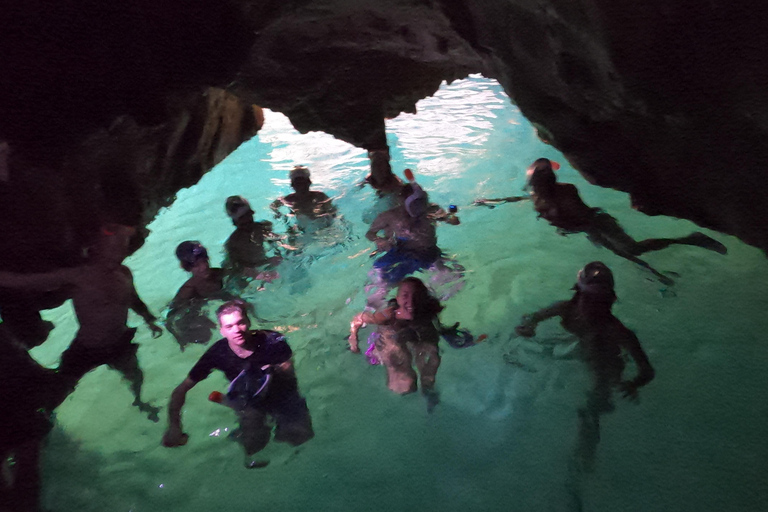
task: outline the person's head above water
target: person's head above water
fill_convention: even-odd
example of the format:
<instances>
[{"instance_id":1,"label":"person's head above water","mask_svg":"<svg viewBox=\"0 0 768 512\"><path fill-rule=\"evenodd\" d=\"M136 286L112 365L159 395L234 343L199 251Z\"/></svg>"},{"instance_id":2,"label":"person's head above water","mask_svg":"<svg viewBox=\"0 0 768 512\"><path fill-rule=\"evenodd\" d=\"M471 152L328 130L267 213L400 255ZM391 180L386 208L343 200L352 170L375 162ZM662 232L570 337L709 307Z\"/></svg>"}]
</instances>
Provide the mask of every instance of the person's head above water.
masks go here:
<instances>
[{"instance_id":1,"label":"person's head above water","mask_svg":"<svg viewBox=\"0 0 768 512\"><path fill-rule=\"evenodd\" d=\"M241 346L244 344L248 336L247 334L250 327L250 321L247 314L247 304L241 300L232 300L219 307L216 312L217 318L219 322L219 329L222 336L227 339L230 344Z\"/></svg>"},{"instance_id":2,"label":"person's head above water","mask_svg":"<svg viewBox=\"0 0 768 512\"><path fill-rule=\"evenodd\" d=\"M249 202L241 196L231 196L227 198L225 207L228 215L232 220L235 225L244 220L251 220L254 213L250 206Z\"/></svg>"},{"instance_id":3,"label":"person's head above water","mask_svg":"<svg viewBox=\"0 0 768 512\"><path fill-rule=\"evenodd\" d=\"M526 189L532 189L535 193L551 187L556 184L557 178L554 171L561 167L555 162L553 162L546 158L538 158L527 170L527 179Z\"/></svg>"},{"instance_id":4,"label":"person's head above water","mask_svg":"<svg viewBox=\"0 0 768 512\"><path fill-rule=\"evenodd\" d=\"M176 251L176 256L179 260L183 269L190 272L194 266L201 260L207 260L209 259L207 251L201 243L197 241L184 241L177 246Z\"/></svg>"},{"instance_id":5,"label":"person's head above water","mask_svg":"<svg viewBox=\"0 0 768 512\"><path fill-rule=\"evenodd\" d=\"M289 177L291 182L291 187L298 192L308 192L311 184L310 171L307 167L298 165L290 171Z\"/></svg>"},{"instance_id":6,"label":"person's head above water","mask_svg":"<svg viewBox=\"0 0 768 512\"><path fill-rule=\"evenodd\" d=\"M608 304L612 304L616 299L614 288L614 278L611 270L602 262L596 261L588 264L577 273L577 282L574 287L577 292L577 296L587 299L593 302L598 302Z\"/></svg>"},{"instance_id":7,"label":"person's head above water","mask_svg":"<svg viewBox=\"0 0 768 512\"><path fill-rule=\"evenodd\" d=\"M415 277L407 277L400 282L395 300L398 306L408 311L414 320L430 319L437 315L443 308L438 299L431 294L425 284L419 279Z\"/></svg>"},{"instance_id":8,"label":"person's head above water","mask_svg":"<svg viewBox=\"0 0 768 512\"><path fill-rule=\"evenodd\" d=\"M429 203L427 194L415 181L410 183L403 185L401 189L400 196L405 209L409 215L414 218L422 216L427 212Z\"/></svg>"}]
</instances>

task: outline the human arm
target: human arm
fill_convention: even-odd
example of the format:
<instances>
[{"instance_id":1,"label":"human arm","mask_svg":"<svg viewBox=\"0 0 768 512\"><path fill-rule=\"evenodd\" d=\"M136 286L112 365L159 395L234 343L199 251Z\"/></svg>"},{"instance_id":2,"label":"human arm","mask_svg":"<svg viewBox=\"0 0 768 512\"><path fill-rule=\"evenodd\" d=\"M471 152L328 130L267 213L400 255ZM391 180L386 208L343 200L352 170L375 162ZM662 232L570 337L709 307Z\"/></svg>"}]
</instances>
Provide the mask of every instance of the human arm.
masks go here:
<instances>
[{"instance_id":1,"label":"human arm","mask_svg":"<svg viewBox=\"0 0 768 512\"><path fill-rule=\"evenodd\" d=\"M153 338L157 338L161 336L163 332L161 327L157 326L157 319L149 310L147 306L140 298L134 286L132 294L132 299L130 307L133 311L140 315L152 332Z\"/></svg>"},{"instance_id":2,"label":"human arm","mask_svg":"<svg viewBox=\"0 0 768 512\"><path fill-rule=\"evenodd\" d=\"M181 418L181 410L185 402L187 392L195 386L196 382L187 377L180 385L176 387L172 393L168 408L168 413L169 425L162 438L162 444L167 447L174 447L181 446L187 443L188 435L183 432Z\"/></svg>"},{"instance_id":3,"label":"human arm","mask_svg":"<svg viewBox=\"0 0 768 512\"><path fill-rule=\"evenodd\" d=\"M519 335L525 337L531 337L535 335L536 326L541 322L550 318L563 315L569 301L558 301L549 306L542 309L531 314L525 315L521 318L520 324L515 328L515 332Z\"/></svg>"},{"instance_id":4,"label":"human arm","mask_svg":"<svg viewBox=\"0 0 768 512\"><path fill-rule=\"evenodd\" d=\"M379 231L385 231L385 235L388 231L389 223L389 212L384 212L375 218L369 229L366 233L365 237L376 244L377 250L382 251L386 251L392 248L393 245L388 236L382 237L378 236Z\"/></svg>"},{"instance_id":5,"label":"human arm","mask_svg":"<svg viewBox=\"0 0 768 512\"><path fill-rule=\"evenodd\" d=\"M627 328L623 338L621 344L628 352L637 366L638 372L635 378L631 380L621 381L620 388L624 397L633 400L637 398L637 390L641 387L649 383L655 376L655 372L646 354L642 348L636 335Z\"/></svg>"},{"instance_id":6,"label":"human arm","mask_svg":"<svg viewBox=\"0 0 768 512\"><path fill-rule=\"evenodd\" d=\"M362 312L354 317L350 324L350 333L348 340L350 346L350 350L355 353L360 353L358 335L359 329L364 327L368 324L380 324L385 323L393 317L395 309L390 307L378 312Z\"/></svg>"},{"instance_id":7,"label":"human arm","mask_svg":"<svg viewBox=\"0 0 768 512\"><path fill-rule=\"evenodd\" d=\"M81 267L63 268L55 271L43 273L24 274L12 272L0 272L0 288L8 288L26 291L46 291L56 289L68 284L76 284L82 276Z\"/></svg>"},{"instance_id":8,"label":"human arm","mask_svg":"<svg viewBox=\"0 0 768 512\"><path fill-rule=\"evenodd\" d=\"M511 203L531 199L530 196L509 196L511 197L499 198L481 198L474 201L472 205L479 206L486 206L490 208L495 208L498 204Z\"/></svg>"}]
</instances>

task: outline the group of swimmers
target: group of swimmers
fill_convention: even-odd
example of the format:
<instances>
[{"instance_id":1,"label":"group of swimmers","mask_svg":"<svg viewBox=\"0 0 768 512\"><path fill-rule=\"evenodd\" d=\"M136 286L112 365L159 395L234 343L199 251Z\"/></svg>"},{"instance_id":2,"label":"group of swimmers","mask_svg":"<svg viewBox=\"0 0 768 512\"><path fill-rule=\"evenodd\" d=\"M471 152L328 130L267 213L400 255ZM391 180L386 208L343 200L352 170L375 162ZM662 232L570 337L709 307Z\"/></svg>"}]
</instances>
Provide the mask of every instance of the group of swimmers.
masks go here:
<instances>
[{"instance_id":1,"label":"group of swimmers","mask_svg":"<svg viewBox=\"0 0 768 512\"><path fill-rule=\"evenodd\" d=\"M236 409L242 426L238 434L253 468L266 464L251 457L266 445L272 433L265 420L271 416L278 426L275 438L298 446L314 436L307 404L299 393L291 359L292 353L282 333L250 329L249 305L236 297L250 282L268 283L280 277L276 269L284 251L301 250L297 243L308 230L330 226L338 214L328 195L311 189L309 169L298 166L289 173L294 192L272 203L277 219L285 206L293 220L286 236L274 235L270 221L256 221L248 200L236 195L227 199L226 210L236 228L225 244L227 257L223 269L210 268L207 250L197 241L183 241L175 251L183 269L192 274L170 304L168 328L177 338L185 335L169 321L174 311L189 314L189 305L217 298L225 302L216 315L222 339L211 346L173 393L169 405L169 427L163 437L165 446L182 446L188 439L181 426L181 409L188 391L217 368L232 382L227 394L212 394L211 399ZM430 411L439 403L434 381L441 361L437 342L442 338L457 347L468 347L481 340L455 325L448 328L439 321L440 304L463 286L463 267L447 259L437 245L436 222L460 224L453 207L446 211L430 203L426 193L409 170L396 189L397 205L375 217L365 237L376 245L365 310L352 318L348 340L350 351L360 353L359 330L367 325L376 326L366 351L368 362L384 365L388 389L404 395L421 388ZM141 315L156 338L162 333L157 320L137 295L130 270L123 263L134 228L106 224L83 265L42 274L0 273L0 288L45 291L65 289L72 299L80 326L77 336L63 355L57 373L37 366L10 334L0 333L20 364L33 369L27 373L41 385L31 407L36 412L0 423L4 432L33 421L43 424L34 430L38 444L50 422L48 414L69 394L84 374L103 363L119 371L130 383L135 405L156 421L158 409L140 399L143 378L132 339L136 330L126 326L128 308ZM587 459L594 454L600 415L612 410L611 391L617 387L629 398L636 397L638 389L652 380L655 373L636 336L610 313L616 297L612 272L602 262L591 262L579 271L573 297L523 317L515 332L524 337L534 336L537 323L558 316L564 328L577 336L596 381L586 405L580 412L580 431ZM724 254L725 246L700 233L674 239L632 240L609 214L584 204L573 185L557 183L554 162L539 158L529 169L527 196L477 200L477 206L532 199L535 211L563 234L583 232L594 242L644 267L665 283L672 282L637 256L675 244L695 245ZM450 283L451 291L437 298L424 281L411 275L419 271L432 273L432 283ZM638 374L633 380L623 380L622 350L627 352L637 364ZM10 453L22 458L28 448L22 441L6 441L3 435L3 461ZM27 499L36 492L36 483L22 492ZM385 301L390 289L397 287L395 299ZM208 333L209 340L212 322L200 328Z\"/></svg>"}]
</instances>

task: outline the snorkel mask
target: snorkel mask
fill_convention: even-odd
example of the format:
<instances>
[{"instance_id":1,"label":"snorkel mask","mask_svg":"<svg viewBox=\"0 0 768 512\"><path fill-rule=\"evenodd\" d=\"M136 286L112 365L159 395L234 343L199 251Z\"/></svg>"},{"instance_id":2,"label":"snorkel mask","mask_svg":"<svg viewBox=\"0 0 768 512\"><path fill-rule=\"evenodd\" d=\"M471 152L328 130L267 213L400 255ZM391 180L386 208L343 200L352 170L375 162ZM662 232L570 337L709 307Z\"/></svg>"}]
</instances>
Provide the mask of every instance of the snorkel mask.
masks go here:
<instances>
[{"instance_id":1,"label":"snorkel mask","mask_svg":"<svg viewBox=\"0 0 768 512\"><path fill-rule=\"evenodd\" d=\"M428 208L428 204L427 193L416 183L414 175L411 169L405 169L404 174L409 183L412 188L411 194L405 199L404 204L406 210L411 217L416 218L425 214Z\"/></svg>"},{"instance_id":2,"label":"snorkel mask","mask_svg":"<svg viewBox=\"0 0 768 512\"><path fill-rule=\"evenodd\" d=\"M596 261L588 264L577 273L577 282L574 288L580 292L592 295L614 295L614 279L611 271L603 262Z\"/></svg>"}]
</instances>

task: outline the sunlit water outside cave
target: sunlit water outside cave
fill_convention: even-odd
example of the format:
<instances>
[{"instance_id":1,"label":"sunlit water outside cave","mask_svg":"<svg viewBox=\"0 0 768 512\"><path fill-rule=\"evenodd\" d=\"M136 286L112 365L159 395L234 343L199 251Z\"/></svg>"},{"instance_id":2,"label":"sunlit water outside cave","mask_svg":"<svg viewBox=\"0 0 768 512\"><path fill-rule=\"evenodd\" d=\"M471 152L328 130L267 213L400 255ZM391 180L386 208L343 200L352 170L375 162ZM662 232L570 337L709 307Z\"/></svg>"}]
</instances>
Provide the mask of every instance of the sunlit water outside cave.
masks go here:
<instances>
[{"instance_id":1,"label":"sunlit water outside cave","mask_svg":"<svg viewBox=\"0 0 768 512\"><path fill-rule=\"evenodd\" d=\"M440 249L466 269L464 288L446 300L441 319L489 336L486 342L458 350L441 343L442 363L436 379L441 401L430 414L420 393L399 397L386 389L384 369L349 351L345 340L351 317L363 308L372 246L363 236L376 214L384 208L370 187L357 187L369 168L366 152L321 133L299 134L282 114L267 111L264 128L157 216L146 244L127 260L140 294L155 313L160 313L187 277L173 254L181 240L201 240L216 266L223 260L222 247L233 228L223 208L226 197L237 193L249 199L258 219L272 219L269 203L290 192L288 172L296 163L311 167L313 187L331 196L341 215L335 227L302 255L288 258L277 268L282 278L249 295L263 326L288 333L301 389L312 415L316 437L298 449L274 442L265 451L271 463L264 469L245 469L241 447L227 437L237 425L234 411L208 401L210 391L226 389L225 377L215 374L190 391L184 410L184 426L191 438L185 447L169 449L159 445L166 422L152 423L131 404L129 389L117 373L103 366L87 375L59 410L43 458L43 506L50 511L417 511L768 511L768 399L768 314L768 265L762 252L729 236L703 230L727 246L728 256L690 246L675 246L644 256L651 265L675 278L675 286L664 286L639 267L589 242L582 233L565 237L536 216L529 201L505 204L492 209L471 205L475 198L518 195L525 183L525 170L538 156L560 161L559 180L575 184L588 204L606 209L635 239L685 235L700 228L685 220L645 216L631 209L627 194L589 185L556 150L544 143L495 81L476 76L444 86L432 97L419 102L417 115L403 114L387 123L393 170L400 175L409 166L434 203L457 206L461 225L438 225ZM602 416L594 466L580 465L578 447L579 410L584 406L591 380L568 335L555 320L541 324L535 339L518 339L513 330L522 315L571 296L577 270L594 259L604 261L615 273L618 299L614 313L637 334L656 371L656 379L642 389L637 404L615 397L616 410ZM164 408L172 391L206 349L204 345L190 345L182 352L170 333L156 340L133 313L129 323L138 327L139 358L145 374L144 398ZM78 328L70 304L44 314L57 325L48 342L31 352L43 365L54 367Z\"/></svg>"}]
</instances>

